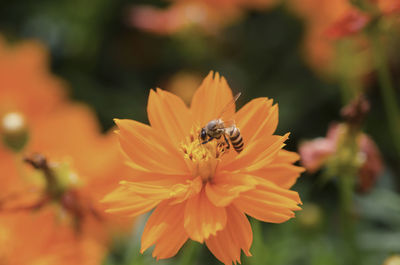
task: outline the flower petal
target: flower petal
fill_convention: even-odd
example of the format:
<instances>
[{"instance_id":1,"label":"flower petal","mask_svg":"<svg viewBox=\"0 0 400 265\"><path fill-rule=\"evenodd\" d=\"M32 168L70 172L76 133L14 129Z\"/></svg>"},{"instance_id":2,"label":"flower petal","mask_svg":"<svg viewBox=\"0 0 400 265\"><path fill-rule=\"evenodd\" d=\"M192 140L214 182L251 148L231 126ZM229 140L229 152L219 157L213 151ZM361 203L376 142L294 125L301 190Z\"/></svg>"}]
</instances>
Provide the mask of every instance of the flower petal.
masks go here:
<instances>
[{"instance_id":1,"label":"flower petal","mask_svg":"<svg viewBox=\"0 0 400 265\"><path fill-rule=\"evenodd\" d=\"M153 128L144 124L131 120L120 120L116 119L115 121L119 129L119 139L121 147L126 154L127 154L133 163L146 170L152 172L160 172L164 174L176 174L180 175L188 172L188 169L178 149L173 147L168 141L167 139L162 139Z\"/></svg>"},{"instance_id":2,"label":"flower petal","mask_svg":"<svg viewBox=\"0 0 400 265\"><path fill-rule=\"evenodd\" d=\"M279 186L285 188L289 188L293 186L300 175L300 173L304 172L304 168L300 167L290 164L280 164L272 163L266 167L253 171L249 172L249 174L258 176L273 182Z\"/></svg>"},{"instance_id":3,"label":"flower petal","mask_svg":"<svg viewBox=\"0 0 400 265\"><path fill-rule=\"evenodd\" d=\"M258 98L251 101L244 106L236 113L235 117L236 125L240 130L243 138L246 144L250 143L254 140L264 137L272 135L275 131L277 127L278 123L278 106L273 104L273 100L266 98Z\"/></svg>"},{"instance_id":4,"label":"flower petal","mask_svg":"<svg viewBox=\"0 0 400 265\"><path fill-rule=\"evenodd\" d=\"M285 150L280 150L277 157L275 158L274 162L291 163L293 163L299 160L300 158L299 154L298 153Z\"/></svg>"},{"instance_id":5,"label":"flower petal","mask_svg":"<svg viewBox=\"0 0 400 265\"><path fill-rule=\"evenodd\" d=\"M238 155L231 160L223 160L220 166L222 170L232 171L239 170L255 170L260 168L264 166L274 160L278 153L282 148L285 144L284 143L288 138L289 134L285 134L284 136L277 136L275 135L256 140L251 143Z\"/></svg>"},{"instance_id":6,"label":"flower petal","mask_svg":"<svg viewBox=\"0 0 400 265\"><path fill-rule=\"evenodd\" d=\"M134 194L152 200L163 200L168 199L171 195L171 191L169 186L162 186L156 185L152 183L139 182L135 182L121 181L120 184L124 186Z\"/></svg>"},{"instance_id":7,"label":"flower petal","mask_svg":"<svg viewBox=\"0 0 400 265\"><path fill-rule=\"evenodd\" d=\"M184 224L185 229L191 239L197 241L201 243L212 235L215 235L217 231L221 230L225 227L227 220L226 212L224 207L217 207L212 203L210 201L206 195L204 188L200 193L192 197L187 200L185 209L184 218L185 219Z\"/></svg>"},{"instance_id":8,"label":"flower petal","mask_svg":"<svg viewBox=\"0 0 400 265\"><path fill-rule=\"evenodd\" d=\"M273 182L279 186L285 188L289 188L294 185L297 179L300 175L305 169L301 167L296 166L292 164L299 159L299 155L297 153L284 150L280 150L274 160L270 163L261 168L254 171L248 171L248 174L260 177Z\"/></svg>"},{"instance_id":9,"label":"flower petal","mask_svg":"<svg viewBox=\"0 0 400 265\"><path fill-rule=\"evenodd\" d=\"M135 216L149 211L161 202L170 199L174 199L169 202L172 204L178 204L199 193L202 187L201 176L192 180L188 179L183 180L170 175L153 174L156 176L152 176L149 172L148 175L144 174L136 176L129 181L121 181L120 184L122 186L106 196L102 201L104 203L110 203L113 207L106 211L109 212L116 212ZM151 179L146 179L147 176Z\"/></svg>"},{"instance_id":10,"label":"flower petal","mask_svg":"<svg viewBox=\"0 0 400 265\"><path fill-rule=\"evenodd\" d=\"M161 173L144 171L144 169L138 168L138 166L129 161L125 163L132 168L125 171L125 178L132 182L146 183L161 186L171 186L176 184L185 183L189 178L186 173L180 174L163 174ZM125 159L129 159L128 157Z\"/></svg>"},{"instance_id":11,"label":"flower petal","mask_svg":"<svg viewBox=\"0 0 400 265\"><path fill-rule=\"evenodd\" d=\"M214 256L226 265L230 265L233 263L240 262L240 253L242 249L247 256L251 256L250 249L253 239L251 227L246 216L235 207L234 206L230 206L226 208L228 219L226 227L221 231L217 232L217 236L212 236L205 241L207 246Z\"/></svg>"},{"instance_id":12,"label":"flower petal","mask_svg":"<svg viewBox=\"0 0 400 265\"><path fill-rule=\"evenodd\" d=\"M221 113L226 106L229 105L225 112L223 116L225 120L232 119L234 115L235 111L235 104L229 104L230 103L233 99L232 92L226 81L224 77L222 77L217 73L213 74L212 70L205 79L201 85L195 93L193 97L191 105L191 109L193 114L194 121L199 123L200 126L204 126L210 121L214 119L220 118Z\"/></svg>"},{"instance_id":13,"label":"flower petal","mask_svg":"<svg viewBox=\"0 0 400 265\"><path fill-rule=\"evenodd\" d=\"M243 174L235 174L230 172L228 173L224 173L214 176L213 181L207 183L205 188L206 194L208 198L215 206L220 207L224 207L230 204L234 199L238 197L240 193L247 191L254 188L257 183L252 176Z\"/></svg>"},{"instance_id":14,"label":"flower petal","mask_svg":"<svg viewBox=\"0 0 400 265\"><path fill-rule=\"evenodd\" d=\"M151 246L155 244L155 248L153 252L153 257L160 259L165 259L174 256L187 240L188 236L183 226L184 216L184 204L179 204L171 205L166 201L158 206L151 215L146 224L143 233L141 243L141 253L142 253Z\"/></svg>"},{"instance_id":15,"label":"flower petal","mask_svg":"<svg viewBox=\"0 0 400 265\"><path fill-rule=\"evenodd\" d=\"M239 198L234 201L234 205L238 207L238 209L255 218L265 222L277 223L281 223L295 216L293 211L302 209L297 205L301 203L298 193L278 186L272 182L260 178L256 178L259 182L256 189L251 190L240 194Z\"/></svg>"},{"instance_id":16,"label":"flower petal","mask_svg":"<svg viewBox=\"0 0 400 265\"><path fill-rule=\"evenodd\" d=\"M132 216L136 216L145 213L149 211L158 205L161 201L161 199L153 199L145 198L136 194L126 186L122 186L109 193L101 202L106 203L113 205L105 212L114 213L120 213L126 215Z\"/></svg>"},{"instance_id":17,"label":"flower petal","mask_svg":"<svg viewBox=\"0 0 400 265\"><path fill-rule=\"evenodd\" d=\"M171 197L175 199L171 201L171 204L178 203L180 203L197 194L201 191L203 184L201 176L199 176L194 179L187 180L183 183L176 184L171 187Z\"/></svg>"},{"instance_id":18,"label":"flower petal","mask_svg":"<svg viewBox=\"0 0 400 265\"><path fill-rule=\"evenodd\" d=\"M190 110L180 98L169 92L157 89L157 91L151 90L150 92L147 109L149 121L152 127L163 135L165 135L164 141L172 141L176 145L180 143L189 133L192 126L193 119Z\"/></svg>"}]
</instances>

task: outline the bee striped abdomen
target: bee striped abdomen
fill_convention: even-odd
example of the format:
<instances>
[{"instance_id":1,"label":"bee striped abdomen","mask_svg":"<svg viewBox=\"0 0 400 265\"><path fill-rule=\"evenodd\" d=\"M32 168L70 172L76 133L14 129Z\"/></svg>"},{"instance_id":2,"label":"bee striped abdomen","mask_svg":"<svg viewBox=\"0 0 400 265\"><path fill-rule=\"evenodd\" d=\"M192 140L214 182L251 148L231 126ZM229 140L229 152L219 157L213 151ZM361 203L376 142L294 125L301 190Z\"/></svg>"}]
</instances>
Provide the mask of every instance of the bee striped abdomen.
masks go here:
<instances>
[{"instance_id":1,"label":"bee striped abdomen","mask_svg":"<svg viewBox=\"0 0 400 265\"><path fill-rule=\"evenodd\" d=\"M240 133L240 131L237 127L233 127L230 132L229 135L230 140L233 147L234 147L235 151L239 153L243 150L244 146L243 138L242 137Z\"/></svg>"}]
</instances>

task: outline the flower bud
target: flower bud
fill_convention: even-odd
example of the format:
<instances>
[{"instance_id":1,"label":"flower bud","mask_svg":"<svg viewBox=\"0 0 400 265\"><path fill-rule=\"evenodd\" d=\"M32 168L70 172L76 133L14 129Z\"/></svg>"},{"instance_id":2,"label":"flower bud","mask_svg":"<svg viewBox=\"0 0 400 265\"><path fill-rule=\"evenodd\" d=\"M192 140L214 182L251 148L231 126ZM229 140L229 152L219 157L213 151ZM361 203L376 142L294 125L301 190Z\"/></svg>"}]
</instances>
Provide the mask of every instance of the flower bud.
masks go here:
<instances>
[{"instance_id":1,"label":"flower bud","mask_svg":"<svg viewBox=\"0 0 400 265\"><path fill-rule=\"evenodd\" d=\"M28 132L26 127L26 123L25 119L21 113L15 112L9 112L2 116L0 126L0 134L4 144L9 148L15 152L18 152L22 150L26 144L28 140Z\"/></svg>"}]
</instances>

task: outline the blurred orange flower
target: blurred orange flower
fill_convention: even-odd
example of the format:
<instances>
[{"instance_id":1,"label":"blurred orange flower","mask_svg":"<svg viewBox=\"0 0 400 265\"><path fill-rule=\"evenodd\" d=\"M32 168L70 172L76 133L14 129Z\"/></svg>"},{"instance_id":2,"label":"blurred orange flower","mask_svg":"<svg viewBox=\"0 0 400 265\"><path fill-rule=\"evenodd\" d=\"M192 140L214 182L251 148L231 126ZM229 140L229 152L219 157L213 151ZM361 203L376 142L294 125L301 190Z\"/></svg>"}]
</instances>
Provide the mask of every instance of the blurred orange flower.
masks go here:
<instances>
[{"instance_id":1,"label":"blurred orange flower","mask_svg":"<svg viewBox=\"0 0 400 265\"><path fill-rule=\"evenodd\" d=\"M29 124L44 115L49 113L57 107L65 98L65 89L62 81L52 75L48 69L48 59L46 50L40 43L33 41L28 41L12 46L7 45L0 36L0 118L2 118L8 113L23 113L25 121Z\"/></svg>"},{"instance_id":2,"label":"blurred orange flower","mask_svg":"<svg viewBox=\"0 0 400 265\"><path fill-rule=\"evenodd\" d=\"M381 11L383 15L386 15L400 13L400 2L396 0L377 0L377 4L380 11Z\"/></svg>"},{"instance_id":3,"label":"blurred orange flower","mask_svg":"<svg viewBox=\"0 0 400 265\"><path fill-rule=\"evenodd\" d=\"M386 16L400 12L400 5L399 1L395 0L371 0L366 4L369 4L369 12L366 10L360 10L353 7L350 8L327 29L326 33L330 38L336 39L352 35L361 32L368 24L372 19L377 19L381 16Z\"/></svg>"},{"instance_id":4,"label":"blurred orange flower","mask_svg":"<svg viewBox=\"0 0 400 265\"><path fill-rule=\"evenodd\" d=\"M296 154L282 149L289 134L283 136L273 135L278 123L278 107L270 100L266 98L253 99L235 114L235 104L230 105L222 118L227 121L230 116L236 121L236 126L240 129L245 145L244 149L239 155L234 151L221 148L221 141L213 140L203 145L199 137L202 126L217 118L224 107L233 100L232 92L224 78L211 72L205 79L194 95L189 109L179 97L159 89L150 92L148 104L148 116L151 126L131 120L116 120L121 148L126 155L132 172L124 181L120 182L120 187L105 197L104 201L110 205L110 211L136 216L154 209L143 231L141 253L154 244L153 256L160 260L174 256L189 238L205 244L216 257L225 264L240 262L241 249L249 257L252 240L252 230L245 214L266 222L281 223L295 216L293 211L300 210L301 201L297 192L289 190L304 169L292 165L300 157Z\"/></svg>"},{"instance_id":5,"label":"blurred orange flower","mask_svg":"<svg viewBox=\"0 0 400 265\"><path fill-rule=\"evenodd\" d=\"M45 118L51 113L64 105L66 92L63 82L50 73L48 68L48 58L46 50L39 42L33 41L27 41L12 45L7 44L4 39L0 35L0 135L1 139L0 146L0 161L4 162L2 168L7 167L3 172L9 172L9 176L18 176L20 169L14 166L15 159L12 151L20 151L25 145L29 136L29 127ZM3 194L23 184L18 177L6 177L7 173L2 176L2 184ZM11 150L8 147L17 147Z\"/></svg>"},{"instance_id":6,"label":"blurred orange flower","mask_svg":"<svg viewBox=\"0 0 400 265\"><path fill-rule=\"evenodd\" d=\"M289 3L294 12L300 15L300 16L305 22L305 34L304 45L307 61L316 69L325 73L331 71L331 63L334 56L334 47L331 39L328 38L325 33L328 28L341 17L351 8L351 6L348 0L337 0L333 1L329 0L291 0Z\"/></svg>"},{"instance_id":7,"label":"blurred orange flower","mask_svg":"<svg viewBox=\"0 0 400 265\"><path fill-rule=\"evenodd\" d=\"M144 6L137 6L132 9L129 20L132 25L146 31L154 33L167 35L176 33L191 26L196 26L208 33L215 33L228 24L242 16L244 9L248 8L259 9L265 8L273 5L277 0L188 0L175 0L168 8L158 8L146 5Z\"/></svg>"},{"instance_id":8,"label":"blurred orange flower","mask_svg":"<svg viewBox=\"0 0 400 265\"><path fill-rule=\"evenodd\" d=\"M169 79L165 89L180 97L186 103L190 103L191 99L192 99L193 95L202 81L202 78L200 74L189 72L182 71L175 74Z\"/></svg>"},{"instance_id":9,"label":"blurred orange flower","mask_svg":"<svg viewBox=\"0 0 400 265\"><path fill-rule=\"evenodd\" d=\"M80 264L99 264L105 254L106 246L110 241L112 234L127 228L127 224L119 223L109 216L104 215L104 205L97 202L116 185L115 181L123 168L119 151L117 147L116 137L112 134L106 136L102 135L94 115L88 108L82 105L69 105L51 114L47 115L45 119L32 125L30 129L30 139L23 152L27 154L26 159L37 168L33 169L18 159L15 163L9 154L8 161L0 163L0 169L4 174L3 179L15 179L7 189L8 193L3 193L0 206L2 217L0 224L13 236L7 253L0 253L2 259L11 260L24 248L30 250L18 258L22 260L17 264L32 264L44 260L50 264ZM28 234L32 239L25 239Z\"/></svg>"},{"instance_id":10,"label":"blurred orange flower","mask_svg":"<svg viewBox=\"0 0 400 265\"><path fill-rule=\"evenodd\" d=\"M362 31L369 23L377 18L381 18L391 14L395 14L400 12L400 5L398 0L375 0L363 1L368 6L368 10L357 9L349 0L337 0L333 1L327 0L290 0L290 7L304 19L306 28L306 35L304 43L307 59L315 69L324 73L328 73L332 71L332 63L335 57L335 40L337 39L354 35ZM359 48L365 48L364 40L357 38Z\"/></svg>"},{"instance_id":11,"label":"blurred orange flower","mask_svg":"<svg viewBox=\"0 0 400 265\"><path fill-rule=\"evenodd\" d=\"M115 134L103 135L93 112L84 105L70 103L66 100L63 83L49 73L45 49L36 42L27 42L10 47L0 41L0 135L3 141L0 145L0 176L2 192L0 196L0 243L4 246L0 252L0 263L21 265L32 264L100 264L112 235L116 230L127 228L127 225L117 222L112 218L103 214L104 205L97 202L115 186L115 181L124 169ZM9 149L11 142L22 142L17 149ZM24 156L29 163L37 168L35 169L23 161Z\"/></svg>"},{"instance_id":12,"label":"blurred orange flower","mask_svg":"<svg viewBox=\"0 0 400 265\"><path fill-rule=\"evenodd\" d=\"M11 215L2 216L0 220L0 241L2 245L0 256L3 265L23 265L27 264L40 265L76 264L95 265L101 264L106 252L104 245L98 243L95 239L86 236L81 237L71 232L68 226L60 225L60 220L54 217L54 211L50 208L46 208L37 213L18 213Z\"/></svg>"},{"instance_id":13,"label":"blurred orange flower","mask_svg":"<svg viewBox=\"0 0 400 265\"><path fill-rule=\"evenodd\" d=\"M348 36L358 33L370 22L371 18L370 16L356 9L347 12L342 18L335 22L326 30L325 34L329 37L333 39L337 39Z\"/></svg>"}]
</instances>

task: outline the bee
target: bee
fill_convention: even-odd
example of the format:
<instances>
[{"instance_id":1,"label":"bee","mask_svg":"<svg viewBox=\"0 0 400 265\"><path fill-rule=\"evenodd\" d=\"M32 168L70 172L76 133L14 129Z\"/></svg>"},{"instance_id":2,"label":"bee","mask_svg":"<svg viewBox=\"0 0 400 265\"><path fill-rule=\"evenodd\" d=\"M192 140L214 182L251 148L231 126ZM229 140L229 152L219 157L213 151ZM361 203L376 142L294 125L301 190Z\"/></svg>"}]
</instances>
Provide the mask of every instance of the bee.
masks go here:
<instances>
[{"instance_id":1,"label":"bee","mask_svg":"<svg viewBox=\"0 0 400 265\"><path fill-rule=\"evenodd\" d=\"M217 118L207 123L207 125L202 128L200 132L200 137L202 141L202 144L206 144L214 139L220 140L223 136L228 149L230 149L230 143L231 143L236 152L239 153L243 150L244 146L243 138L241 136L239 128L237 128L234 121L224 121L222 118ZM223 109L219 117L222 117L224 113L231 105L235 103L241 94L242 93L238 93L233 99L233 100L226 105Z\"/></svg>"}]
</instances>

